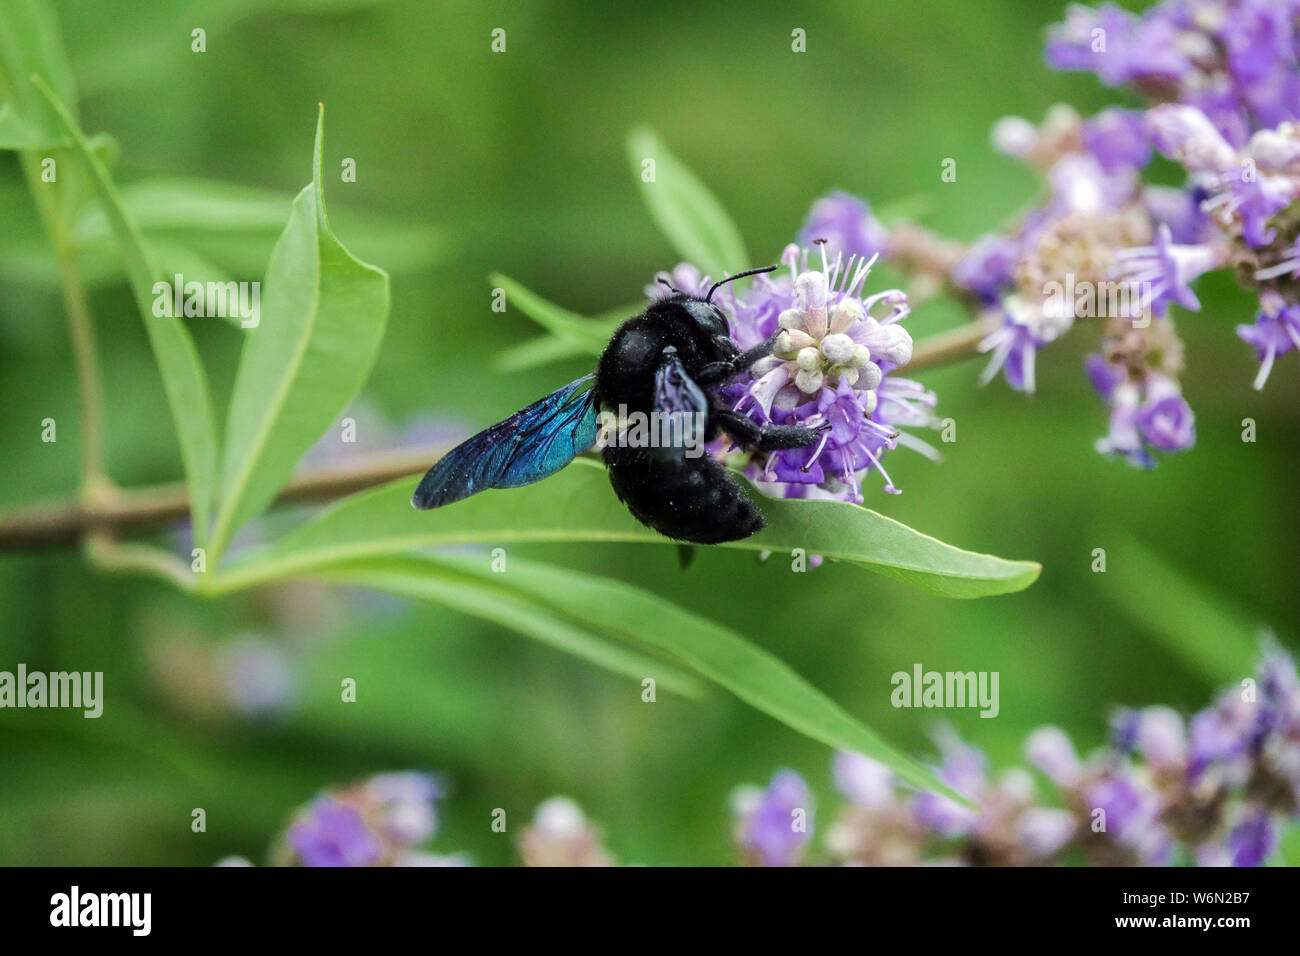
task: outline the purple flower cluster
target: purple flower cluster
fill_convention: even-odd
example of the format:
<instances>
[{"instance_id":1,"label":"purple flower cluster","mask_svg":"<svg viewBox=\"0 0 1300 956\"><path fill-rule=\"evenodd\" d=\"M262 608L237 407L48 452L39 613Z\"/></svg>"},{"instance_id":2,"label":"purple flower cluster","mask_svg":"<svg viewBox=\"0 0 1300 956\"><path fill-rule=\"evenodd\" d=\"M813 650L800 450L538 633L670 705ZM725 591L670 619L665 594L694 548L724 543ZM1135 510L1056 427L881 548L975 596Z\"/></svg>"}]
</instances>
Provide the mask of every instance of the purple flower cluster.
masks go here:
<instances>
[{"instance_id":1,"label":"purple flower cluster","mask_svg":"<svg viewBox=\"0 0 1300 956\"><path fill-rule=\"evenodd\" d=\"M974 808L902 785L886 767L860 754L838 752L833 763L834 782L845 801L827 830L823 844L831 862L861 865L1035 865L1076 862L1104 865L1264 865L1278 847L1282 827L1300 817L1300 683L1293 660L1278 649L1267 653L1256 673L1187 721L1171 708L1156 706L1116 714L1109 746L1081 759L1067 735L1055 726L1037 729L1025 742L1025 759L1054 789L1058 799L1049 804L1040 799L1034 773L1022 766L991 775L985 755L945 727L937 735L939 777L971 800ZM747 861L759 865L792 865L803 860L811 834L792 831L791 820L812 801L806 784L794 771L781 771L764 792L746 792L737 839Z\"/></svg>"},{"instance_id":2,"label":"purple flower cluster","mask_svg":"<svg viewBox=\"0 0 1300 956\"><path fill-rule=\"evenodd\" d=\"M1195 441L1194 414L1175 383L1163 374L1148 370L1135 380L1129 373L1123 362L1093 354L1086 359L1087 370L1094 388L1111 409L1109 433L1097 442L1098 451L1121 456L1138 467L1150 467L1153 463L1152 451L1167 453L1190 447Z\"/></svg>"},{"instance_id":3,"label":"purple flower cluster","mask_svg":"<svg viewBox=\"0 0 1300 956\"><path fill-rule=\"evenodd\" d=\"M990 357L983 381L1002 375L1013 389L1032 393L1037 386L1037 353L1086 320L1096 320L1102 348L1088 360L1088 375L1110 411L1110 427L1096 447L1144 467L1194 444L1193 416L1180 388L1182 348L1170 320L1171 306L1200 310L1193 283L1206 272L1232 267L1241 282L1259 295L1260 308L1254 324L1238 326L1238 335L1255 349L1262 366L1254 386L1262 387L1278 357L1300 348L1300 7L1300 0L1167 0L1138 15L1114 5L1070 7L1065 22L1050 30L1045 58L1055 69L1093 71L1106 85L1131 87L1146 103L1145 109L1111 107L1088 119L1059 104L1037 125L1019 117L1005 117L992 130L995 148L1037 170L1044 182L1044 198L1007 230L981 237L945 269L948 283L966 296L993 329L980 345ZM1177 188L1147 183L1143 172L1157 153L1184 167L1185 183ZM850 234L825 210L818 216L837 237ZM896 253L889 235L882 246L886 258Z\"/></svg>"},{"instance_id":4,"label":"purple flower cluster","mask_svg":"<svg viewBox=\"0 0 1300 956\"><path fill-rule=\"evenodd\" d=\"M1141 144L1182 165L1187 175L1186 188L1153 193L1145 207L1167 230L1140 268L1173 291L1160 304L1171 300L1191 310L1200 308L1186 283L1208 269L1233 265L1241 281L1261 297L1255 325L1238 326L1239 337L1255 348L1262 366L1254 387L1262 388L1277 357L1300 346L1300 335L1289 312L1300 302L1300 217L1295 211L1300 185L1300 0L1167 0L1138 15L1108 4L1096 9L1073 5L1065 22L1052 30L1046 48L1047 63L1059 69L1094 71L1107 85L1131 87L1151 104L1145 114L1136 113L1129 135L1110 138L1094 129L1100 117L1085 124L1083 148L1104 162Z\"/></svg>"},{"instance_id":5,"label":"purple flower cluster","mask_svg":"<svg viewBox=\"0 0 1300 956\"><path fill-rule=\"evenodd\" d=\"M1097 447L1148 468L1156 463L1152 452L1171 453L1191 447L1195 437L1191 411L1181 394L1182 348L1169 317L1170 303L1193 309L1200 305L1190 286L1196 277L1227 262L1227 247L1221 240L1199 241L1213 230L1198 203L1179 190L1145 185L1140 174L1153 153L1144 113L1113 107L1086 121L1066 106L1056 106L1039 126L1011 116L994 127L993 140L998 149L1036 168L1046 183L1046 198L1007 232L980 237L947 273L950 283L968 296L993 327L980 346L991 357L981 379L986 383L1000 373L1013 389L1032 393L1037 386L1037 353L1085 320L1099 327L1102 354L1089 360L1088 372L1111 414L1109 433Z\"/></svg>"},{"instance_id":6,"label":"purple flower cluster","mask_svg":"<svg viewBox=\"0 0 1300 956\"><path fill-rule=\"evenodd\" d=\"M361 783L323 793L296 814L273 858L278 865L296 865L316 867L347 866L440 866L467 865L463 857L437 855L417 848L432 838L437 828L436 802L444 793L436 777L415 771L379 774Z\"/></svg>"},{"instance_id":7,"label":"purple flower cluster","mask_svg":"<svg viewBox=\"0 0 1300 956\"><path fill-rule=\"evenodd\" d=\"M1232 146L1243 146L1254 131L1300 117L1300 36L1295 29L1300 7L1296 0L1166 0L1137 15L1107 3L1096 9L1071 5L1066 21L1051 30L1045 52L1048 63L1058 69L1094 72L1108 86L1131 86L1152 101L1190 105L1209 118Z\"/></svg>"},{"instance_id":8,"label":"purple flower cluster","mask_svg":"<svg viewBox=\"0 0 1300 956\"><path fill-rule=\"evenodd\" d=\"M1029 734L1023 750L1028 767L1013 767L994 774L984 753L944 726L936 734L938 777L970 800L973 806L906 786L885 766L859 753L835 753L832 778L843 800L825 831L820 852L814 849L814 793L793 770L779 770L765 787L741 787L732 793L733 833L743 864L762 866L792 866L821 860L852 865L1036 865L1079 862L1106 865L1262 866L1276 853L1284 827L1300 820L1300 681L1294 660L1278 647L1269 647L1254 675L1187 720L1167 706L1123 709L1114 715L1109 745L1082 759L1063 730L1047 725ZM436 835L442 784L430 774L399 771L326 792L296 813L271 858L275 865L330 866L468 866L465 856L441 856L420 848ZM525 866L614 866L598 830L571 798L555 796L541 803L516 843ZM1031 767L1051 786L1058 799L1041 800ZM217 865L250 865L246 859L231 856Z\"/></svg>"},{"instance_id":9,"label":"purple flower cluster","mask_svg":"<svg viewBox=\"0 0 1300 956\"><path fill-rule=\"evenodd\" d=\"M738 293L730 287L713 298L729 319L734 343L743 350L774 338L775 352L752 367L747 376L724 385L719 393L734 408L758 424L830 425L818 444L756 455L747 462L748 474L766 492L776 497L825 498L862 502L861 481L868 472L879 471L887 492L898 491L881 463L884 453L903 442L933 455L929 446L899 429L932 426L936 397L918 383L892 374L911 360L913 340L900 323L910 313L906 295L895 289L867 295L863 288L877 254L853 251L872 247L880 230L864 203L840 194L817 203L804 233L826 225L834 240L814 239L820 264L810 266L808 249L791 244L780 258L788 272L758 276L749 290ZM659 277L681 290L701 295L712 283L694 267L685 264ZM665 295L663 282L646 290L652 295ZM731 451L722 443L714 451L723 458ZM827 251L832 240L838 248L832 258Z\"/></svg>"}]
</instances>

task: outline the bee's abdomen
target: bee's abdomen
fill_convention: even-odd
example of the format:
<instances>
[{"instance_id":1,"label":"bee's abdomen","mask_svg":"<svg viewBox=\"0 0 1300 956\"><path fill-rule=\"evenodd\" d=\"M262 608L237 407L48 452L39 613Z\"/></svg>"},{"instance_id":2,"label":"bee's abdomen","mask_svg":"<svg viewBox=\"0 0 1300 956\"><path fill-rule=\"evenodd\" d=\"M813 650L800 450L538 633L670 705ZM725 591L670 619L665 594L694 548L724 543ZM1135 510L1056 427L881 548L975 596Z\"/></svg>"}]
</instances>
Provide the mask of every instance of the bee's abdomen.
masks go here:
<instances>
[{"instance_id":1,"label":"bee's abdomen","mask_svg":"<svg viewBox=\"0 0 1300 956\"><path fill-rule=\"evenodd\" d=\"M638 520L660 533L675 539L700 543L716 543L747 538L764 526L762 515L720 464L707 455L696 458L682 456L660 457L641 449L610 446L604 449L603 455L615 493Z\"/></svg>"}]
</instances>

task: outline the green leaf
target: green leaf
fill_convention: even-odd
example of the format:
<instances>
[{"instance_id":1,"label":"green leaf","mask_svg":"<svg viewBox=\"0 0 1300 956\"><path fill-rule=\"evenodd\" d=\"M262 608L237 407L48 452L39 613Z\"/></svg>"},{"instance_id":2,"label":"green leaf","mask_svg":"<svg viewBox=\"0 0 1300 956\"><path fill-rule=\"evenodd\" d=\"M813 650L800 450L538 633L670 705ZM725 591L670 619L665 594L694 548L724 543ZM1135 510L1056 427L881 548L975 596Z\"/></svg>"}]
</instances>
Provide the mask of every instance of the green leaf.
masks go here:
<instances>
[{"instance_id":1,"label":"green leaf","mask_svg":"<svg viewBox=\"0 0 1300 956\"><path fill-rule=\"evenodd\" d=\"M517 372L565 360L590 357L589 350L557 336L547 334L535 337L502 350L495 355L492 361L494 370L501 372Z\"/></svg>"},{"instance_id":2,"label":"green leaf","mask_svg":"<svg viewBox=\"0 0 1300 956\"><path fill-rule=\"evenodd\" d=\"M235 184L195 178L168 177L143 180L124 186L120 190L123 202L132 213L143 230L199 230L207 232L261 232L276 235L283 231L285 210L291 201L289 194ZM79 216L76 229L79 238L92 239L103 232L105 227L103 209L91 204Z\"/></svg>"},{"instance_id":3,"label":"green leaf","mask_svg":"<svg viewBox=\"0 0 1300 956\"><path fill-rule=\"evenodd\" d=\"M76 88L73 73L62 45L61 35L52 5L44 0L0 0L0 95L10 102L0 105L0 149L22 149L66 145L70 140L68 130L54 105L56 101L69 109L76 104ZM28 81L33 74L42 76L55 95L48 103Z\"/></svg>"},{"instance_id":4,"label":"green leaf","mask_svg":"<svg viewBox=\"0 0 1300 956\"><path fill-rule=\"evenodd\" d=\"M889 745L770 653L720 625L664 600L661 596L622 582L512 557L507 575L510 589L559 614L569 616L616 639L665 651L732 694L806 736L835 748L859 752L889 766L904 782L961 800L961 796L943 785L928 768ZM384 559L359 568L381 568L398 575L435 577L444 570L459 572L462 577L488 582L495 577L482 560L446 555ZM343 568L336 572L352 582L358 569ZM653 676L654 672L641 672L640 676Z\"/></svg>"},{"instance_id":5,"label":"green leaf","mask_svg":"<svg viewBox=\"0 0 1300 956\"><path fill-rule=\"evenodd\" d=\"M789 554L794 548L803 548L806 552L859 565L937 595L956 598L970 598L1018 592L1035 582L1042 568L1037 562L1007 559L959 549L879 513L848 502L777 499L765 497L750 485L750 495L758 501L768 525L753 537L737 544L753 549L765 549Z\"/></svg>"},{"instance_id":6,"label":"green leaf","mask_svg":"<svg viewBox=\"0 0 1300 956\"><path fill-rule=\"evenodd\" d=\"M195 281L206 288L208 283L231 283L239 280L193 249L182 243L152 236L146 236L145 245L153 261L157 263L162 274L166 276L182 276L185 285ZM219 318L242 331L243 318L238 308L227 307Z\"/></svg>"},{"instance_id":7,"label":"green leaf","mask_svg":"<svg viewBox=\"0 0 1300 956\"><path fill-rule=\"evenodd\" d=\"M470 562L444 561L413 556L375 559L330 568L318 574L325 579L436 603L484 620L490 621L613 671L640 680L650 676L665 687L692 697L701 697L705 688L693 677L663 661L608 641L603 627L587 627L588 623L547 607L516 586L514 572L521 559L510 558L510 574L476 574Z\"/></svg>"},{"instance_id":8,"label":"green leaf","mask_svg":"<svg viewBox=\"0 0 1300 956\"><path fill-rule=\"evenodd\" d=\"M605 325L582 317L548 301L507 276L494 273L489 278L491 285L505 290L507 305L512 304L556 337L587 354L599 355L608 343L612 329Z\"/></svg>"},{"instance_id":9,"label":"green leaf","mask_svg":"<svg viewBox=\"0 0 1300 956\"><path fill-rule=\"evenodd\" d=\"M284 230L285 216L293 197L277 191L194 177L164 177L138 181L121 187L121 199L151 243L157 247L177 243L220 265L243 280L263 272L274 243ZM351 217L348 230L350 246L369 257L381 259L391 271L423 269L443 259L449 246L439 228L424 223L414 224L366 211ZM102 208L92 202L79 212L73 231L80 246L92 246L108 232ZM334 219L339 219L340 209L333 210Z\"/></svg>"},{"instance_id":10,"label":"green leaf","mask_svg":"<svg viewBox=\"0 0 1300 956\"><path fill-rule=\"evenodd\" d=\"M1260 653L1259 630L1246 615L1204 582L1195 580L1119 528L1106 533L1107 573L1098 575L1097 594L1127 614L1142 629L1155 638L1165 649L1216 685L1250 672Z\"/></svg>"},{"instance_id":11,"label":"green leaf","mask_svg":"<svg viewBox=\"0 0 1300 956\"><path fill-rule=\"evenodd\" d=\"M591 318L584 318L546 301L512 280L495 277L511 284L518 296L520 310L552 333L517 344L498 353L494 360L494 367L500 371L518 371L567 359L600 354L620 324L644 308L639 304L622 307Z\"/></svg>"},{"instance_id":12,"label":"green leaf","mask_svg":"<svg viewBox=\"0 0 1300 956\"><path fill-rule=\"evenodd\" d=\"M0 107L0 150L16 150L37 148L48 143L48 138L43 136L36 128L23 119L9 103Z\"/></svg>"},{"instance_id":13,"label":"green leaf","mask_svg":"<svg viewBox=\"0 0 1300 956\"><path fill-rule=\"evenodd\" d=\"M504 491L491 490L431 513L415 513L409 504L416 480L405 478L342 500L280 539L226 567L211 585L219 592L289 574L302 573L343 560L392 554L438 545L516 541L550 541L633 542L671 545L675 543L634 520L611 491L602 465L581 458L560 473L532 486ZM860 506L841 502L768 499L750 487L770 526L756 536L722 546L741 550L790 552L795 548L848 562L904 581L926 591L950 597L974 597L1019 591L1033 582L1041 569L1037 563L1007 560L960 550Z\"/></svg>"},{"instance_id":14,"label":"green leaf","mask_svg":"<svg viewBox=\"0 0 1300 956\"><path fill-rule=\"evenodd\" d=\"M193 340L179 318L154 315L154 286L161 276L143 243L137 226L122 204L113 181L96 150L43 79L33 79L89 169L93 186L108 216L110 226L119 246L129 286L141 315L159 368L179 441L190 496L194 541L202 547L211 511L217 452L216 435L208 383Z\"/></svg>"},{"instance_id":15,"label":"green leaf","mask_svg":"<svg viewBox=\"0 0 1300 956\"><path fill-rule=\"evenodd\" d=\"M388 274L355 258L330 232L325 209L321 168L323 147L323 106L318 114L312 181L295 199L290 219L271 257L264 284L260 324L248 331L231 398L221 486L221 501L212 536L212 553L218 557L239 528L269 505L307 449L319 438L364 382L379 350L389 309Z\"/></svg>"},{"instance_id":16,"label":"green leaf","mask_svg":"<svg viewBox=\"0 0 1300 956\"><path fill-rule=\"evenodd\" d=\"M632 131L627 142L627 151L632 169L652 218L678 254L705 273L717 278L751 267L740 231L717 199L691 171L667 148L652 130L640 128ZM645 160L654 160L654 182L647 182L643 175Z\"/></svg>"}]
</instances>

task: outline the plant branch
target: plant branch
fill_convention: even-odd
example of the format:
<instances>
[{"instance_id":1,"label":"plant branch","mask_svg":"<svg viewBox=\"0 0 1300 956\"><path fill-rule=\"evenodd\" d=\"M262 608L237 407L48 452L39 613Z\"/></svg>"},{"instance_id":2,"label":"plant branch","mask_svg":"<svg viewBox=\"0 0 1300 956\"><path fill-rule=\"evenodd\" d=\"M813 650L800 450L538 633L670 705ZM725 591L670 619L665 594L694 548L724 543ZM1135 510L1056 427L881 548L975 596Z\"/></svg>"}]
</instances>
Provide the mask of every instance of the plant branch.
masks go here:
<instances>
[{"instance_id":1,"label":"plant branch","mask_svg":"<svg viewBox=\"0 0 1300 956\"><path fill-rule=\"evenodd\" d=\"M75 245L69 233L67 204L58 202L50 190L64 187L45 182L41 174L41 157L34 151L23 151L20 161L26 181L57 262L77 380L81 423L81 492L83 501L92 504L111 492L111 484L106 474L103 439L101 389L94 324L76 255Z\"/></svg>"},{"instance_id":2,"label":"plant branch","mask_svg":"<svg viewBox=\"0 0 1300 956\"><path fill-rule=\"evenodd\" d=\"M96 357L96 336L79 267L72 253L59 252L59 270L77 376L81 415L82 465L82 493L92 501L99 496L108 482L104 460L100 377Z\"/></svg>"},{"instance_id":3,"label":"plant branch","mask_svg":"<svg viewBox=\"0 0 1300 956\"><path fill-rule=\"evenodd\" d=\"M914 349L912 358L902 371L903 375L952 363L977 356L979 343L998 327L998 321L995 317L977 319L960 327L936 334L921 341Z\"/></svg>"},{"instance_id":4,"label":"plant branch","mask_svg":"<svg viewBox=\"0 0 1300 956\"><path fill-rule=\"evenodd\" d=\"M197 591L196 578L185 563L169 552L144 544L119 542L112 534L101 529L95 529L86 534L84 547L85 553L92 564L106 571L119 572L139 572L149 574L167 581L186 591Z\"/></svg>"},{"instance_id":5,"label":"plant branch","mask_svg":"<svg viewBox=\"0 0 1300 956\"><path fill-rule=\"evenodd\" d=\"M150 529L185 520L189 515L189 500L184 482L121 490L101 502L84 504L63 502L22 509L0 515L0 551L73 543L91 530L105 530L117 533ZM329 500L424 471L448 449L443 445L360 456L348 464L311 470L294 477L275 500L279 504Z\"/></svg>"},{"instance_id":6,"label":"plant branch","mask_svg":"<svg viewBox=\"0 0 1300 956\"><path fill-rule=\"evenodd\" d=\"M90 532L120 533L153 529L185 520L189 514L188 492L183 482L127 489L84 502L60 502L17 510L0 515L0 550L16 550L78 542ZM294 477L276 499L279 504L332 500L426 470L448 449L443 445L363 455L348 463L305 471ZM976 355L978 343L992 330L988 321L979 320L919 342L906 371L932 368Z\"/></svg>"}]
</instances>

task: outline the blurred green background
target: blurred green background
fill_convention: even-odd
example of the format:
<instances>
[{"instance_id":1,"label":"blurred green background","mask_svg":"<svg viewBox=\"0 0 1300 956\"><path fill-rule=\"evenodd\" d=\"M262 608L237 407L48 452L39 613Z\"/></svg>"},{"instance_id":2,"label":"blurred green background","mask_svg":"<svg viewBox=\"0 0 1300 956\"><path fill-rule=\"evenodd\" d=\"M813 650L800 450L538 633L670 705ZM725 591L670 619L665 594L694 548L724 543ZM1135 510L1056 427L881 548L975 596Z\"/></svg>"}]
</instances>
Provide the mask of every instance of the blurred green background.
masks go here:
<instances>
[{"instance_id":1,"label":"blurred green background","mask_svg":"<svg viewBox=\"0 0 1300 956\"><path fill-rule=\"evenodd\" d=\"M327 105L326 172L355 157L357 182L327 184L333 228L358 255L393 272L393 305L385 347L355 414L363 436L429 415L460 429L486 425L586 370L579 361L506 375L492 369L493 355L537 332L518 311L490 312L487 274L498 270L575 311L594 314L637 300L650 275L676 261L642 207L623 152L627 130L648 123L711 186L741 226L756 263L774 260L816 198L839 187L881 206L920 197L925 225L965 240L991 229L1035 197L1033 176L988 148L989 125L1010 112L1037 119L1057 100L1089 112L1118 99L1090 76L1050 73L1040 59L1043 29L1064 11L1042 0L613 5L595 12L588 3L392 2L65 3L56 4L80 89L82 125L117 139L119 183L161 176L201 177L274 191L284 204L308 181L316 102ZM390 769L433 768L454 785L434 848L497 864L515 860L511 836L490 832L491 809L506 808L514 831L547 795L570 794L599 822L617 859L651 864L730 862L729 790L794 766L830 805L829 751L719 691L696 703L668 695L643 705L639 686L496 628L433 608L303 585L205 603L151 581L97 576L71 551L0 554L0 668L104 670L106 713L0 710L0 863L207 864L234 852L259 862L289 813L320 788ZM1093 332L1085 328L1041 354L1037 396L976 386L977 362L923 374L959 431L940 466L902 450L888 464L904 495L888 497L867 481L868 505L960 547L1043 562L1042 579L1022 595L962 602L927 596L854 568L829 565L793 578L785 562L705 549L684 574L672 548L516 546L518 551L635 582L732 627L772 651L893 742L922 754L936 713L889 707L890 673L912 667L1001 672L1001 715L944 714L1000 764L1017 759L1024 734L1045 721L1065 727L1084 748L1101 743L1111 706L1162 702L1190 711L1252 662L1213 675L1167 636L1213 642L1218 627L1150 569L1152 560L1228 611L1225 644L1269 626L1288 644L1298 632L1296 448L1300 447L1300 366L1284 357L1262 395L1249 389L1257 364L1232 327L1250 319L1251 299L1219 276L1202 283L1204 311L1178 317L1188 350L1184 388L1197 414L1198 446L1144 474L1092 451L1106 420L1081 371ZM0 157L0 376L6 434L0 445L0 507L75 493L78 472L77 391L54 271L12 155ZM109 270L91 287L105 379L110 472L124 485L176 480L181 465L149 347L125 287ZM252 646L286 664L279 713L248 716L230 705L219 675ZM232 380L240 338L224 323L191 323L221 406ZM274 233L227 236L213 256L257 279ZM957 305L929 301L908 320L916 338L965 320ZM338 704L339 676L358 678L360 701ZM43 417L59 421L57 445L38 441ZM492 28L507 29L507 53L488 51ZM792 28L807 30L807 54L790 52ZM207 810L207 833L190 832L193 807ZM1106 575L1089 570L1097 547L1109 550ZM193 28L207 30L207 53L190 52ZM1258 421L1258 442L1240 441L1244 417ZM944 158L957 160L957 182L940 182Z\"/></svg>"}]
</instances>

